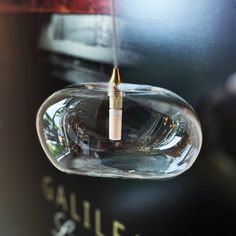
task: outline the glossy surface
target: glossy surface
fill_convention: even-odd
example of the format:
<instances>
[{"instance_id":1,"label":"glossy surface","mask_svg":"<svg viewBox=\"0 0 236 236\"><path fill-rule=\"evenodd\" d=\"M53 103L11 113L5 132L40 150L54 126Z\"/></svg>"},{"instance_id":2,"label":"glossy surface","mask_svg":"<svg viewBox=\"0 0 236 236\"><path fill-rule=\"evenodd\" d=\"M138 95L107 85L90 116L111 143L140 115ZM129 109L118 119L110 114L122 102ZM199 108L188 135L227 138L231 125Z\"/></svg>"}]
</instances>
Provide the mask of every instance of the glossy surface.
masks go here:
<instances>
[{"instance_id":1,"label":"glossy surface","mask_svg":"<svg viewBox=\"0 0 236 236\"><path fill-rule=\"evenodd\" d=\"M175 94L167 90L161 88L144 85L126 84L120 84L119 88L125 95L123 99L124 104L122 122L122 139L119 141L112 141L108 139L109 121L109 107L108 84L104 83L92 83L88 84L80 84L76 86L65 89L55 93L45 101L38 112L37 121L37 130L42 146L50 161L59 169L66 172L91 176L133 178L161 179L173 177L185 171L192 165L199 153L202 141L202 136L200 124L192 108L181 98Z\"/></svg>"}]
</instances>

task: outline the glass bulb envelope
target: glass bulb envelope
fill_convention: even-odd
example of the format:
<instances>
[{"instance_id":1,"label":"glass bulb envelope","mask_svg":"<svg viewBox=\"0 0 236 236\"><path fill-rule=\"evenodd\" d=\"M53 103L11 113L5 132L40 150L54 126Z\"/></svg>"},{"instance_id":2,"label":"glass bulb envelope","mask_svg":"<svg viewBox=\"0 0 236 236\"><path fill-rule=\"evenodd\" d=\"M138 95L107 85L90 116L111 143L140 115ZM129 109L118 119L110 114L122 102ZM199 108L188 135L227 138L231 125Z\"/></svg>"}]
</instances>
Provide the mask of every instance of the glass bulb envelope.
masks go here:
<instances>
[{"instance_id":1,"label":"glass bulb envelope","mask_svg":"<svg viewBox=\"0 0 236 236\"><path fill-rule=\"evenodd\" d=\"M47 156L54 166L64 172L90 176L105 177L135 178L144 179L162 179L174 177L180 174L190 168L199 154L202 142L202 136L201 127L197 117L194 111L189 104L177 95L170 91L161 88L145 85L121 83L118 86L123 95L122 128L122 136L121 140L113 141L109 139L109 87L108 83L83 83L62 90L55 93L44 102L38 111L36 125L39 138L42 146Z\"/></svg>"}]
</instances>

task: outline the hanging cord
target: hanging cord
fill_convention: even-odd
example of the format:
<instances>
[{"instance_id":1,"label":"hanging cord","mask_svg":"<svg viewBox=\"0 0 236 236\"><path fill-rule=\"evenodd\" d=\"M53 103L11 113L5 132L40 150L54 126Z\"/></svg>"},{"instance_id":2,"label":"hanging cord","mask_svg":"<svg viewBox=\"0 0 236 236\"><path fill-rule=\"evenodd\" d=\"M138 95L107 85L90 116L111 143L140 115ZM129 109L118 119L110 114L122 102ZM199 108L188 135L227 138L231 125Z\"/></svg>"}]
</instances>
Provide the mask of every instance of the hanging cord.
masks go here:
<instances>
[{"instance_id":1,"label":"hanging cord","mask_svg":"<svg viewBox=\"0 0 236 236\"><path fill-rule=\"evenodd\" d=\"M113 62L114 68L118 68L118 45L117 34L116 17L116 11L115 0L111 0L112 16L112 46L113 58Z\"/></svg>"},{"instance_id":2,"label":"hanging cord","mask_svg":"<svg viewBox=\"0 0 236 236\"><path fill-rule=\"evenodd\" d=\"M112 44L113 62L113 66L114 66L112 75L109 84L108 94L109 98L109 139L113 141L118 141L122 139L122 116L123 98L123 94L118 87L121 82L120 77L118 66L118 47L117 38L116 17L115 4L115 0L111 0L112 16Z\"/></svg>"}]
</instances>

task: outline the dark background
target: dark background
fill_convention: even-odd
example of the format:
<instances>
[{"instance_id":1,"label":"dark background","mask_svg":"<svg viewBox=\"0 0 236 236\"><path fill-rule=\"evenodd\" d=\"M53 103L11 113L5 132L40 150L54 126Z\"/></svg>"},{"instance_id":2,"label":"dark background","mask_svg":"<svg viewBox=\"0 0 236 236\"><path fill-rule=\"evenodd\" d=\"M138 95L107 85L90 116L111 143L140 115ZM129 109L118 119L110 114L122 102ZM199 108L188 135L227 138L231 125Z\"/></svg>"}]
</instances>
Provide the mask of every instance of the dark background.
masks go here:
<instances>
[{"instance_id":1,"label":"dark background","mask_svg":"<svg viewBox=\"0 0 236 236\"><path fill-rule=\"evenodd\" d=\"M82 209L81 204L84 199L91 203L91 230L86 230L79 223L75 235L96 235L94 231L94 214L96 207L101 210L103 235L112 235L112 222L117 219L126 226L126 231L119 234L130 236L137 234L141 236L172 235L235 235L236 189L236 151L235 146L236 118L236 93L228 89L229 78L236 70L236 5L233 1L201 1L188 3L184 1L161 5L151 1L147 4L142 1L136 5L130 2L125 19L131 19L130 28L125 34L144 57L134 66L121 66L123 76L128 82L152 84L175 91L193 105L199 116L203 127L204 141L202 151L193 167L186 173L174 179L162 182L152 181L105 179L67 175L56 170L48 161L38 141L35 128L35 119L37 110L41 104L51 93L68 85L68 81L53 75L58 66L47 60L53 52L42 50L37 46L43 25L50 21L52 15L22 14L0 14L0 21L0 179L0 234L6 236L51 235L50 231L54 226L53 218L55 213L63 209L46 200L43 194L41 184L43 176L48 175L52 177L54 186L64 185L67 199L71 192L75 192L78 199L78 210ZM111 64L104 65L108 74L111 69ZM64 60L65 55L57 55Z\"/></svg>"}]
</instances>

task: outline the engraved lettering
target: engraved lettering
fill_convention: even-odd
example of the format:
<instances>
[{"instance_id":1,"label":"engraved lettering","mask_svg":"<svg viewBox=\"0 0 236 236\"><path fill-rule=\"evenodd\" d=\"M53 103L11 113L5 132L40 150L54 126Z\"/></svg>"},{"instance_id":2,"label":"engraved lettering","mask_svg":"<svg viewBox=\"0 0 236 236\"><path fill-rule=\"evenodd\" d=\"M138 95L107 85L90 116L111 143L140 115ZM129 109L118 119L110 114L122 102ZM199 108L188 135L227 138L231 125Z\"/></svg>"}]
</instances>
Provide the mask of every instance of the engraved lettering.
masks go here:
<instances>
[{"instance_id":1,"label":"engraved lettering","mask_svg":"<svg viewBox=\"0 0 236 236\"><path fill-rule=\"evenodd\" d=\"M59 185L57 189L56 198L56 202L55 202L57 206L61 206L64 211L68 211L68 203L67 203L65 191L63 185Z\"/></svg>"},{"instance_id":2,"label":"engraved lettering","mask_svg":"<svg viewBox=\"0 0 236 236\"><path fill-rule=\"evenodd\" d=\"M81 218L77 212L77 206L76 195L75 193L71 193L70 196L70 215L72 219L78 222L82 219Z\"/></svg>"},{"instance_id":3,"label":"engraved lettering","mask_svg":"<svg viewBox=\"0 0 236 236\"><path fill-rule=\"evenodd\" d=\"M91 228L90 217L90 203L87 201L83 201L83 209L84 215L83 213L84 219L83 224L86 229L90 229Z\"/></svg>"},{"instance_id":4,"label":"engraved lettering","mask_svg":"<svg viewBox=\"0 0 236 236\"><path fill-rule=\"evenodd\" d=\"M101 211L98 209L96 209L95 212L95 235L98 236L104 236L106 235L102 233L101 226Z\"/></svg>"},{"instance_id":5,"label":"engraved lettering","mask_svg":"<svg viewBox=\"0 0 236 236\"><path fill-rule=\"evenodd\" d=\"M43 195L47 201L52 202L56 206L62 208L63 212L59 212L55 214L54 221L55 226L51 231L52 236L75 236L76 222L80 222L84 229L88 230L92 229L96 236L104 236L108 235L117 236L123 236L126 230L126 225L116 220L113 221L111 229L113 231L109 233L103 231L102 225L101 210L97 208L94 209L89 201L85 200L79 203L75 192L66 193L64 185L57 185L56 187L53 178L49 176L43 176L41 184ZM78 206L82 206L83 211L79 215ZM92 217L92 213L95 213L95 220L91 222ZM131 235L139 236L141 235L136 233ZM69 220L66 215L69 214ZM67 214L64 213L67 212Z\"/></svg>"},{"instance_id":6,"label":"engraved lettering","mask_svg":"<svg viewBox=\"0 0 236 236\"><path fill-rule=\"evenodd\" d=\"M113 223L113 232L112 236L122 236L120 233L120 231L125 231L126 228L125 225L124 225L118 221L115 220Z\"/></svg>"},{"instance_id":7,"label":"engraved lettering","mask_svg":"<svg viewBox=\"0 0 236 236\"><path fill-rule=\"evenodd\" d=\"M55 229L53 229L51 230L51 234L54 236L61 236L72 235L72 234L75 230L76 226L73 220L65 220L66 218L65 214L63 212L59 212L55 214L54 219Z\"/></svg>"},{"instance_id":8,"label":"engraved lettering","mask_svg":"<svg viewBox=\"0 0 236 236\"><path fill-rule=\"evenodd\" d=\"M55 193L53 187L51 185L53 184L53 180L52 177L48 176L44 176L42 180L42 188L43 194L46 200L50 202L53 202L55 199Z\"/></svg>"}]
</instances>

